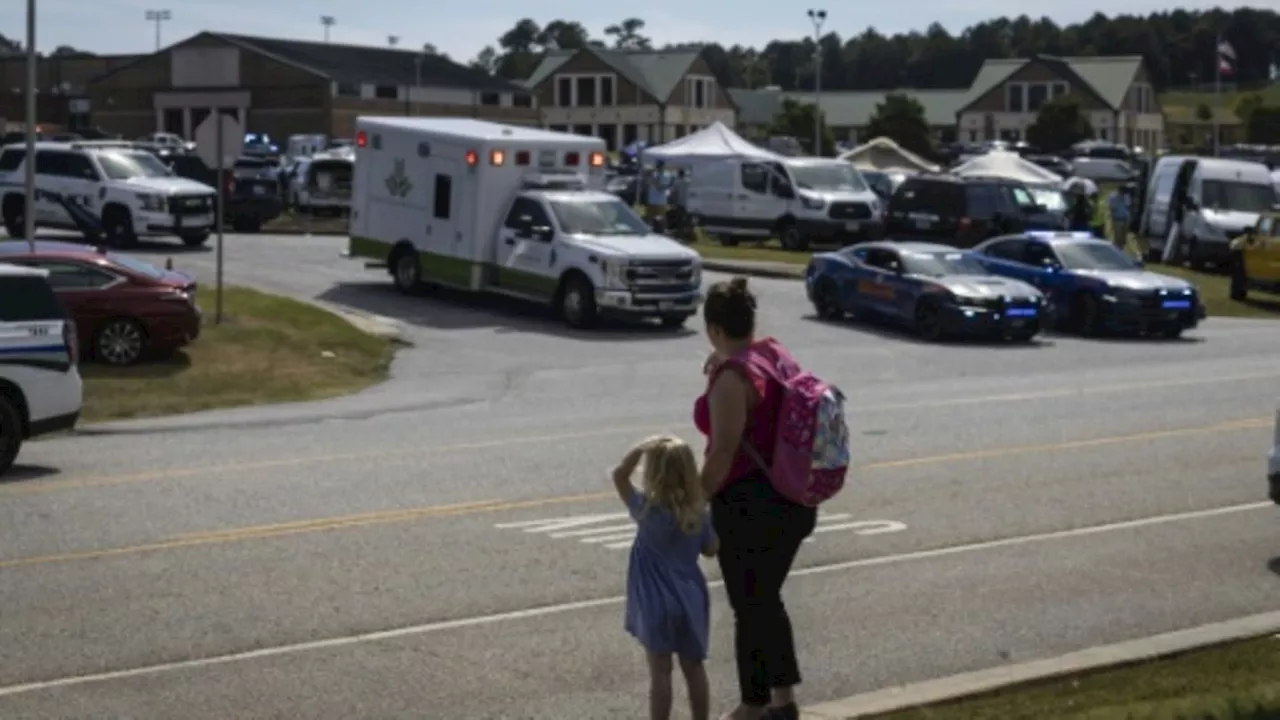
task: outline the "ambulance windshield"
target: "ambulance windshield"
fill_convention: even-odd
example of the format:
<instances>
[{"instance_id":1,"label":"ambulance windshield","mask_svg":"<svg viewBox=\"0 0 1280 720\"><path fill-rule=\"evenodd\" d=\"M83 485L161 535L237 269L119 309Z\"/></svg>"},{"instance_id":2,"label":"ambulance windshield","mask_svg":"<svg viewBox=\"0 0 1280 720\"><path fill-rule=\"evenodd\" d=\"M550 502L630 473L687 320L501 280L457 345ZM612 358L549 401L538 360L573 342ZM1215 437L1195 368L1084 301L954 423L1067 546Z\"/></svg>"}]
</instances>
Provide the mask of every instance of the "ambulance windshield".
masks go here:
<instances>
[{"instance_id":1,"label":"ambulance windshield","mask_svg":"<svg viewBox=\"0 0 1280 720\"><path fill-rule=\"evenodd\" d=\"M618 199L585 199L579 200L554 200L550 202L551 208L562 231L568 234L593 235L648 235L651 231L648 225L626 204Z\"/></svg>"}]
</instances>

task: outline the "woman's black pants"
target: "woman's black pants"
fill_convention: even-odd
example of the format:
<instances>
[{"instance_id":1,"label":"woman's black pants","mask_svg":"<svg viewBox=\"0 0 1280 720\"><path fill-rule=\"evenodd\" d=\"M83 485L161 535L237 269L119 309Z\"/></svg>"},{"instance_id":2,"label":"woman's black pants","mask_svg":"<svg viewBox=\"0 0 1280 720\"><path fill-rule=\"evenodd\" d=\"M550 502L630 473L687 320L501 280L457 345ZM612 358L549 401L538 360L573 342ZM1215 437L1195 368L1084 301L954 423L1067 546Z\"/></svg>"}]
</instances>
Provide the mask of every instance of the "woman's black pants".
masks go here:
<instances>
[{"instance_id":1,"label":"woman's black pants","mask_svg":"<svg viewBox=\"0 0 1280 720\"><path fill-rule=\"evenodd\" d=\"M720 541L719 562L728 598L735 617L735 651L741 697L743 704L759 706L769 703L772 688L798 685L801 679L798 667L792 629L781 595L781 590L803 540L813 532L816 521L816 510L791 503L776 492L765 477L753 475L731 484L714 497L711 504L713 524Z\"/></svg>"}]
</instances>

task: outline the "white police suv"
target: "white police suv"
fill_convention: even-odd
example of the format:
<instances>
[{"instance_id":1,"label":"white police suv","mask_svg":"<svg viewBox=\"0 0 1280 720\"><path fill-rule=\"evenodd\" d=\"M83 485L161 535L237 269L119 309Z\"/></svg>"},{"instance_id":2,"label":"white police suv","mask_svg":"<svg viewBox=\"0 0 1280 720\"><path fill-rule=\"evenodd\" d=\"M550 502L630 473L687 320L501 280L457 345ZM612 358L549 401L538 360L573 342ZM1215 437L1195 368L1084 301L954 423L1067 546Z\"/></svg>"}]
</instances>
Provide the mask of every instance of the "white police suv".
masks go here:
<instances>
[{"instance_id":1,"label":"white police suv","mask_svg":"<svg viewBox=\"0 0 1280 720\"><path fill-rule=\"evenodd\" d=\"M82 408L82 382L77 368L78 354L75 325L67 316L47 280L47 271L0 263L0 475L12 466L24 441L37 436L74 428Z\"/></svg>"},{"instance_id":2,"label":"white police suv","mask_svg":"<svg viewBox=\"0 0 1280 720\"><path fill-rule=\"evenodd\" d=\"M188 247L205 244L215 225L216 190L199 182L176 176L152 153L135 144L111 141L79 141L70 143L44 142L36 143L34 217L36 226L75 230L90 236L102 236L106 244L125 248L143 236L178 236ZM24 183L26 146L9 145L0 150L0 217L10 237L21 237L24 229Z\"/></svg>"}]
</instances>

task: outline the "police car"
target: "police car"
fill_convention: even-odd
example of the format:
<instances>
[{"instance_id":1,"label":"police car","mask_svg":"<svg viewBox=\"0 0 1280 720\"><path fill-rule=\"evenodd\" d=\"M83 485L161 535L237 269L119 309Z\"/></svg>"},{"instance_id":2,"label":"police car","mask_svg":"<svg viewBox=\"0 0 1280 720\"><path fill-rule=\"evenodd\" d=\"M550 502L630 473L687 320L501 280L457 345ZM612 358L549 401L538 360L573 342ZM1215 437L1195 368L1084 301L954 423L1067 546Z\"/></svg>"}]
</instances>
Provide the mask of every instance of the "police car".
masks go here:
<instances>
[{"instance_id":1,"label":"police car","mask_svg":"<svg viewBox=\"0 0 1280 720\"><path fill-rule=\"evenodd\" d=\"M78 420L82 406L82 382L77 368L78 356L75 326L67 317L47 280L47 271L0 263L0 476L12 466L24 441L40 435L72 429Z\"/></svg>"},{"instance_id":2,"label":"police car","mask_svg":"<svg viewBox=\"0 0 1280 720\"><path fill-rule=\"evenodd\" d=\"M90 236L102 236L107 244L125 248L143 236L177 236L188 246L200 246L208 240L215 222L216 189L202 183L175 175L152 153L135 144L112 141L80 141L68 143L36 142L34 217L36 226L75 230ZM0 153L0 220L11 237L22 237L25 221L24 179L26 150L24 145L7 145Z\"/></svg>"}]
</instances>

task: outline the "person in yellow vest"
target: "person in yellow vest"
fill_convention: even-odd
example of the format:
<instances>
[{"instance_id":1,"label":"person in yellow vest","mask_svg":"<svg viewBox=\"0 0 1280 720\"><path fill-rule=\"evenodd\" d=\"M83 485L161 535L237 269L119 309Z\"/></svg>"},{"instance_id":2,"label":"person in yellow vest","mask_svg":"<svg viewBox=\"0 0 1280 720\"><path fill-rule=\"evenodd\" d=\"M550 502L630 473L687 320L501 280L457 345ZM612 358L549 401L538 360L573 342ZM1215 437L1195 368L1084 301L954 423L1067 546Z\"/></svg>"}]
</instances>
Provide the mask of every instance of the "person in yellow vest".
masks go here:
<instances>
[{"instance_id":1,"label":"person in yellow vest","mask_svg":"<svg viewBox=\"0 0 1280 720\"><path fill-rule=\"evenodd\" d=\"M1244 301L1247 296L1248 281L1245 258L1246 252L1257 248L1261 245L1262 241L1257 235L1254 228L1250 228L1243 234L1231 240L1229 246L1229 256L1231 272L1229 296L1233 301Z\"/></svg>"}]
</instances>

